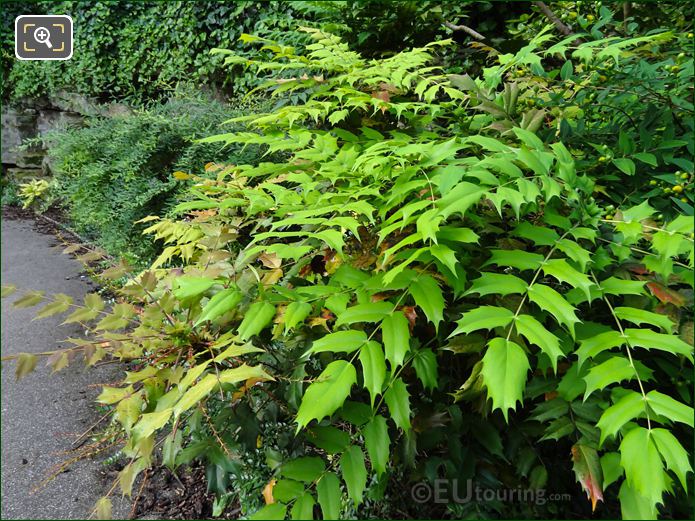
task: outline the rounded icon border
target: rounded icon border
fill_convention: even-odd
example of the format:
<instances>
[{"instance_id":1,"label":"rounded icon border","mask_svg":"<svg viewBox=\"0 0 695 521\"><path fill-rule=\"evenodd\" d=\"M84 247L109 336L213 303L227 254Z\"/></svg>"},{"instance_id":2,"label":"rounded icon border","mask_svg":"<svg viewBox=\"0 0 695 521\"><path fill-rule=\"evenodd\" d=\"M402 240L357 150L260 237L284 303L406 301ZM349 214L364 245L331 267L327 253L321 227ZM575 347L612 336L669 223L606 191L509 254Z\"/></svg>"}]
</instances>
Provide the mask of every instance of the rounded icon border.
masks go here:
<instances>
[{"instance_id":1,"label":"rounded icon border","mask_svg":"<svg viewBox=\"0 0 695 521\"><path fill-rule=\"evenodd\" d=\"M74 23L72 17L69 15L54 15L20 15L15 18L14 29L14 49L16 58L21 61L64 61L69 60L72 58L74 51ZM17 47L18 43L17 33L19 21L23 18L40 18L55 17L58 16L66 18L70 21L70 38L71 46L70 53L67 57L59 58L25 58L19 56Z\"/></svg>"}]
</instances>

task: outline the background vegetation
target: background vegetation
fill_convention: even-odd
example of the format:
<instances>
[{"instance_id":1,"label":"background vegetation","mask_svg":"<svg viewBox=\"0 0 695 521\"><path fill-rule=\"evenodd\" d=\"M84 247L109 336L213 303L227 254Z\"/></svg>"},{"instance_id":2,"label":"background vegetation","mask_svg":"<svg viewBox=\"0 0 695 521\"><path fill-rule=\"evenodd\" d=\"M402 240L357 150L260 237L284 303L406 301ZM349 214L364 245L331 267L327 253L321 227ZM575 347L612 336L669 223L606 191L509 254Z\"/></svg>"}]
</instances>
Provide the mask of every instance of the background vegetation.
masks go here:
<instances>
[{"instance_id":1,"label":"background vegetation","mask_svg":"<svg viewBox=\"0 0 695 521\"><path fill-rule=\"evenodd\" d=\"M693 55L692 12L679 2L658 10L646 5L573 2L513 4L503 17L493 15L500 4L341 2L268 4L239 3L268 24L199 60L235 92L251 91L263 101L233 108L185 97L53 137L52 155L59 166L55 191L76 223L107 247L142 260L158 255L144 272L119 265L104 272L101 280L124 279L113 307L93 293L77 306L68 298L30 290L14 302L21 307L43 304L38 316L70 312L66 320L91 327L92 336L50 356L56 371L82 357L90 365L110 355L135 365L120 385L105 387L99 400L114 412L103 443L124 437L119 488L129 495L139 473L155 463L178 469L195 460L204 463L217 514L238 501L244 515L262 519L405 517L684 518L691 514L693 479ZM414 485L441 479L493 490L544 490L573 497L570 502L455 501L451 487L447 503L417 502L410 493ZM271 35L280 7L294 12L305 28ZM36 366L36 356L24 353L17 361L18 378ZM131 96L162 96L151 81ZM96 506L99 517L109 514L107 497ZM155 243L132 239L142 229ZM23 95L17 78L9 96Z\"/></svg>"}]
</instances>

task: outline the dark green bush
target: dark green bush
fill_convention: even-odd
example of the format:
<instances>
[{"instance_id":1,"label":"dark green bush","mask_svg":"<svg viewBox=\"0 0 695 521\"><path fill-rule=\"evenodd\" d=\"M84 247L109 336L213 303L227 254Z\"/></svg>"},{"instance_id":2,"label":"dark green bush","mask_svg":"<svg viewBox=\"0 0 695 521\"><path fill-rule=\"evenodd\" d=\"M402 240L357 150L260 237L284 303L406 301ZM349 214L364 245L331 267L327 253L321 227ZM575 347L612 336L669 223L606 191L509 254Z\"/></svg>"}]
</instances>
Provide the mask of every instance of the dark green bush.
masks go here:
<instances>
[{"instance_id":1,"label":"dark green bush","mask_svg":"<svg viewBox=\"0 0 695 521\"><path fill-rule=\"evenodd\" d=\"M236 147L223 148L219 145L201 144L192 141L218 129L221 123L248 110L251 104L235 107L202 98L183 97L170 99L167 103L111 118L95 118L84 128L75 128L50 135L47 140L50 144L49 157L55 174L56 194L64 206L75 229L117 256L123 255L132 262L147 262L157 251L140 237L141 227L133 222L149 214L163 215L175 203L177 194L187 183L172 178L173 171L200 171L208 161L256 162L257 149Z\"/></svg>"}]
</instances>

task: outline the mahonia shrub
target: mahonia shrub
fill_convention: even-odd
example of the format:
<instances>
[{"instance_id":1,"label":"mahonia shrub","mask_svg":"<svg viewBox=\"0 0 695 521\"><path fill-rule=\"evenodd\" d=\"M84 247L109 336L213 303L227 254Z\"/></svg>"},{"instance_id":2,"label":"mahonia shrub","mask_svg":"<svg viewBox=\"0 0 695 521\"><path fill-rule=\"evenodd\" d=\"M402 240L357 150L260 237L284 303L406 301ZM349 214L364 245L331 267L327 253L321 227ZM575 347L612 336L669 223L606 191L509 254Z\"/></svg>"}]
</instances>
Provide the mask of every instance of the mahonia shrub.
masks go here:
<instances>
[{"instance_id":1,"label":"mahonia shrub","mask_svg":"<svg viewBox=\"0 0 695 521\"><path fill-rule=\"evenodd\" d=\"M693 221L685 215L657 223L650 200L620 206L609 217L594 198L600 188L555 133L553 115L518 107L525 88L512 80L510 72L525 60L550 67L541 50L551 35L544 31L516 55L498 55L480 78L443 74L433 62L446 40L377 60L365 60L332 35L307 29L315 41L303 54L271 41L245 36L275 53L273 61L257 62L220 50L229 66L245 66L268 78L265 87L274 98L297 92L304 103L280 104L272 111L235 118L249 129L206 138L203 142L264 147L273 159L253 165L215 163L202 175L190 171L191 195L174 209L180 218L145 217L147 232L166 246L149 269L132 277L111 309L94 293L77 307L68 296L57 296L38 312L42 316L73 310L65 322L95 323L88 339L70 339L74 346L51 354L50 363L59 370L81 354L90 365L106 356L134 362L121 385L104 387L99 403L113 406L112 437L126 436L123 452L129 459L119 478L122 491L130 495L136 476L155 461L161 445L161 461L171 469L197 458L205 462L209 487L220 495L257 494L245 513L259 519L425 515L485 516L502 515L548 516L622 513L623 518L653 518L687 501L692 466L692 358ZM485 503L417 505L406 489L415 481L468 480L492 489L543 488L587 494L584 506ZM615 44L626 54L637 42L576 43L583 56ZM253 459L267 465L254 490L245 489ZM23 353L16 362L18 377L34 368L37 356ZM39 290L22 295L15 305L36 305L48 299ZM513 116L507 125L497 124L502 112Z\"/></svg>"}]
</instances>

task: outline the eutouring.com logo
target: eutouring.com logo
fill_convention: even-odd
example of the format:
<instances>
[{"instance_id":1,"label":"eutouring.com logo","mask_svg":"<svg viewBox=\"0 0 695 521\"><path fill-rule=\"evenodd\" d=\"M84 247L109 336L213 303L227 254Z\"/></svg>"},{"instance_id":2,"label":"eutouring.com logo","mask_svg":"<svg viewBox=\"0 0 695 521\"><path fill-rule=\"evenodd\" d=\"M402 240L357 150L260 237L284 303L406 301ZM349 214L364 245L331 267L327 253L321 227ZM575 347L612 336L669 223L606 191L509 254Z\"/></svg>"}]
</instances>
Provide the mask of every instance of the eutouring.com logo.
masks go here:
<instances>
[{"instance_id":1,"label":"eutouring.com logo","mask_svg":"<svg viewBox=\"0 0 695 521\"><path fill-rule=\"evenodd\" d=\"M527 503L541 506L549 502L570 501L572 498L570 494L547 494L545 489L521 488L487 488L476 485L470 479L461 484L458 480L437 479L432 482L419 482L411 487L411 497L416 503L452 504L451 503L463 504L471 502L482 502Z\"/></svg>"}]
</instances>

